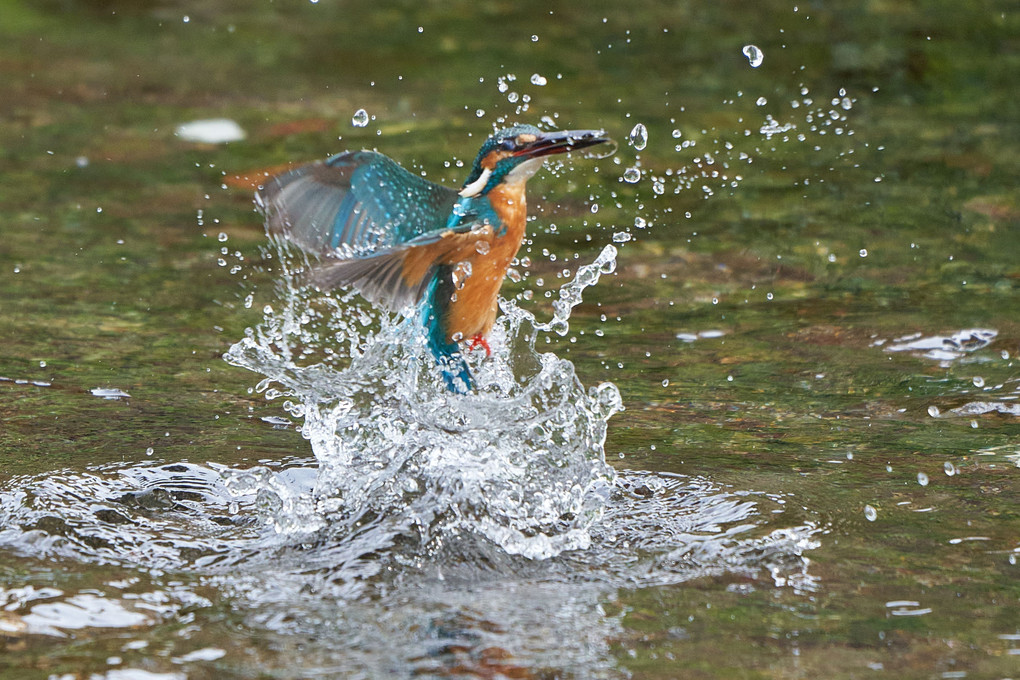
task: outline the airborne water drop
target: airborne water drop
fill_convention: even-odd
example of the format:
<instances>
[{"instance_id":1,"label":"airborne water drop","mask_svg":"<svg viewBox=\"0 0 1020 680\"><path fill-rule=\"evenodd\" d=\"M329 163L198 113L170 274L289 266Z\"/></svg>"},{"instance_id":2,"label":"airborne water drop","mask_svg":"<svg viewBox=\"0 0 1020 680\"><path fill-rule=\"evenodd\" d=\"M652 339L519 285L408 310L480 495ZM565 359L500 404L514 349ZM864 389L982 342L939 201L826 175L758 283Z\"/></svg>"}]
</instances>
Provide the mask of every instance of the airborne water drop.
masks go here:
<instances>
[{"instance_id":1,"label":"airborne water drop","mask_svg":"<svg viewBox=\"0 0 1020 680\"><path fill-rule=\"evenodd\" d=\"M645 125L641 123L637 123L632 129L629 135L629 143L635 150L640 151L644 149L647 145L648 137L647 129Z\"/></svg>"},{"instance_id":2,"label":"airborne water drop","mask_svg":"<svg viewBox=\"0 0 1020 680\"><path fill-rule=\"evenodd\" d=\"M743 47L742 52L748 60L751 67L756 68L762 64L764 56L762 50L753 44L748 44Z\"/></svg>"}]
</instances>

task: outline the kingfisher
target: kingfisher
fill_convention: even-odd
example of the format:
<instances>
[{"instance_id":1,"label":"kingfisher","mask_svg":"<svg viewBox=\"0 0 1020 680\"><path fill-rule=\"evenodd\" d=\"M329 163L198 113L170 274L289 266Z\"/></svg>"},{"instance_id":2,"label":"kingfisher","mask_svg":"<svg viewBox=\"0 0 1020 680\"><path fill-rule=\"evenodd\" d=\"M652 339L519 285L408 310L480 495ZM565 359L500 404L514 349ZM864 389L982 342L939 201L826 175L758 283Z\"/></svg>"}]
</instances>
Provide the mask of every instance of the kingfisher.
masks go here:
<instances>
[{"instance_id":1,"label":"kingfisher","mask_svg":"<svg viewBox=\"0 0 1020 680\"><path fill-rule=\"evenodd\" d=\"M418 320L425 332L426 343L450 390L461 394L473 389L473 381L461 350L462 343L468 343L467 352L480 346L491 353L486 337L495 322L500 286L526 235L525 183L542 167L546 157L611 141L602 130L546 131L524 124L498 130L485 140L460 191L425 180L379 152L363 150L340 153L325 160L298 167L267 180L256 192L256 204L265 217L268 234L286 239L316 259L308 274L309 282L324 291L349 286L375 305Z\"/></svg>"}]
</instances>

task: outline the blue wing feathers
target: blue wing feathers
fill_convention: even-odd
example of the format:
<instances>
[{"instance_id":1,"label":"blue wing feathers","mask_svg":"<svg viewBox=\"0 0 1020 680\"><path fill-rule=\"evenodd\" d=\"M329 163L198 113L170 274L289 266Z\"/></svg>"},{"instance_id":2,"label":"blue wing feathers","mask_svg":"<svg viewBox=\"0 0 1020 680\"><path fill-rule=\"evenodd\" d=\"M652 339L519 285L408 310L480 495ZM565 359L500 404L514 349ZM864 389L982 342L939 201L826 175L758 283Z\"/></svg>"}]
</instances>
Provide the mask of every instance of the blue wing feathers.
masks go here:
<instances>
[{"instance_id":1,"label":"blue wing feathers","mask_svg":"<svg viewBox=\"0 0 1020 680\"><path fill-rule=\"evenodd\" d=\"M370 255L382 249L399 245L429 232L443 229L458 195L455 191L412 174L384 155L368 151L343 153L321 162L299 167L271 179L257 193L257 202L265 214L269 233L282 234L304 250L320 256L330 256L337 248L345 257Z\"/></svg>"},{"instance_id":2,"label":"blue wing feathers","mask_svg":"<svg viewBox=\"0 0 1020 680\"><path fill-rule=\"evenodd\" d=\"M445 381L452 391L463 393L472 388L473 382L457 343L448 338L441 321L452 292L452 278L437 271L442 265L434 266L420 281L410 284L403 279L404 258L411 249L436 242L447 231L466 231L476 223L488 220L491 204L460 198L457 192L412 174L382 154L369 151L343 153L317 163L302 166L268 180L256 195L256 203L265 215L267 232L285 238L318 259L309 273L309 281L325 290L341 286L355 287L368 301L401 312L427 298L420 311L429 349L436 358Z\"/></svg>"},{"instance_id":3,"label":"blue wing feathers","mask_svg":"<svg viewBox=\"0 0 1020 680\"><path fill-rule=\"evenodd\" d=\"M421 297L429 277L416 285L405 285L400 276L403 257L407 248L435 241L446 228L447 218L458 198L457 192L412 174L384 155L369 151L341 153L324 161L299 167L270 179L258 192L255 200L265 215L267 230L272 234L281 235L305 251L319 258L309 278L323 290L346 285L355 286L369 301L397 310L416 303Z\"/></svg>"}]
</instances>

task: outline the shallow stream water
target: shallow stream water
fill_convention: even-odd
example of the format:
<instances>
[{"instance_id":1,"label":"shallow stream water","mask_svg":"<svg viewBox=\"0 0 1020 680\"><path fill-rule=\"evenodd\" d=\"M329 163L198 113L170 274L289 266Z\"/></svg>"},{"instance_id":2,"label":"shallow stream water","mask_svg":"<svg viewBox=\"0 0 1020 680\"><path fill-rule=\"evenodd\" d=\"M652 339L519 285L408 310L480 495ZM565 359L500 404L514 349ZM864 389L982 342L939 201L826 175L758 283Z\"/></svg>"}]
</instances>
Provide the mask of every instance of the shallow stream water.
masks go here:
<instances>
[{"instance_id":1,"label":"shallow stream water","mask_svg":"<svg viewBox=\"0 0 1020 680\"><path fill-rule=\"evenodd\" d=\"M1020 171L1020 15L1012 3L381 3L152 0L9 0L0 13L0 291L0 678L135 680L226 678L1008 678L1020 677ZM266 237L250 196L265 173L350 148L375 148L432 180L456 187L494 124L606 129L620 146L609 158L563 157L529 183L530 235L506 284L491 357L470 355L480 390L462 397L446 393L410 323L378 313L354 294L323 295L300 285L301 257Z\"/></svg>"}]
</instances>

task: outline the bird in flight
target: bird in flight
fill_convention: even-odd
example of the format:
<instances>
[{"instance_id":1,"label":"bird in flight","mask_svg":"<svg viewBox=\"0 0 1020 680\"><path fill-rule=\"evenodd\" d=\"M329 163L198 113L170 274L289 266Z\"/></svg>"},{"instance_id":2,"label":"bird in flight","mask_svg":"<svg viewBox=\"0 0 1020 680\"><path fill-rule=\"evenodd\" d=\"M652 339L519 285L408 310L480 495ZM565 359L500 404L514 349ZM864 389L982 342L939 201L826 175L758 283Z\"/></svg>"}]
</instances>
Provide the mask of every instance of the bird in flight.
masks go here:
<instances>
[{"instance_id":1,"label":"bird in flight","mask_svg":"<svg viewBox=\"0 0 1020 680\"><path fill-rule=\"evenodd\" d=\"M447 387L461 394L473 389L473 381L461 351L462 342L490 351L486 338L495 321L499 291L508 268L520 248L526 232L525 183L543 164L546 157L611 141L602 130L544 131L532 125L518 125L497 131L485 140L460 191L426 181L374 150L347 152L270 177L256 192L256 204L264 215L268 233L284 238L318 259L309 276L312 283L324 291L339 287L352 287L373 304L420 319L431 354L440 366Z\"/></svg>"}]
</instances>

